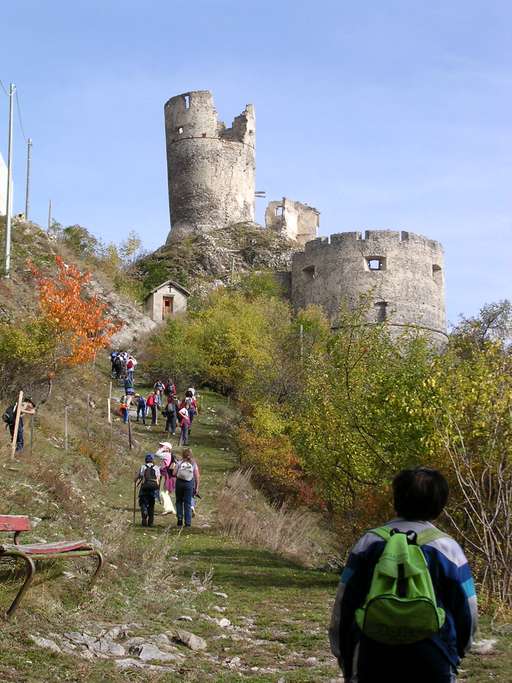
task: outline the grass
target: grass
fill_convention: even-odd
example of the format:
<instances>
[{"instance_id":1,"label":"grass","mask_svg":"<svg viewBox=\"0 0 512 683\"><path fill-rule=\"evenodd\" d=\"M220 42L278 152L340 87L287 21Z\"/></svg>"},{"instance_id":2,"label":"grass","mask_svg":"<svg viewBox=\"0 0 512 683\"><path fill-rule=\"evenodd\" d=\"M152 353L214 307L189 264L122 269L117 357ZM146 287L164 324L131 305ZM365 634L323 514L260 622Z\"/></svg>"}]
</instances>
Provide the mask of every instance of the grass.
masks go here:
<instances>
[{"instance_id":1,"label":"grass","mask_svg":"<svg viewBox=\"0 0 512 683\"><path fill-rule=\"evenodd\" d=\"M239 462L230 449L223 423L233 408L217 395L204 391L201 415L194 423L190 443L202 469L202 496L192 530L177 531L172 517L157 516L155 528L147 529L132 524L133 476L146 451L156 449L164 425L148 429L135 423L133 432L138 447L129 452L125 427L116 420L111 437L101 409L93 411L89 442L84 431L85 401L80 402L81 393L92 393L98 406L109 380L104 370L94 369L77 380L68 378L55 388L57 404L63 393L75 391L71 427L77 449L65 454L57 411L42 410L34 452L12 466L6 455L3 471L4 512L29 514L40 519L30 538L48 540L80 535L100 540L108 563L94 591L87 590L87 558L79 564L57 562L41 569L35 586L21 604L16 620L0 628L0 680L33 683L42 681L209 681L226 682L248 680L256 682L321 683L338 679L339 672L329 652L326 631L338 578L335 573L304 566L302 550L294 560L269 550L255 532L254 511L259 516L263 530L275 523L276 510L267 506L236 473ZM170 674L137 670L120 672L110 660L88 661L38 648L28 637L36 633L58 640L62 632L130 622L140 624L136 633L147 636L182 627L206 639L209 649L195 654L182 648L187 658ZM511 634L494 636L489 622L483 621L481 637L498 637L497 653L486 657L470 656L464 661L461 679L476 683L512 680ZM249 531L226 534L226 519L231 513L242 517L251 511ZM5 571L0 586L0 604L7 605L15 586L13 572ZM98 475L98 464L79 444L102 443L102 482ZM246 495L247 507L228 508L226 500L226 480L232 495ZM66 473L65 486L55 482L55 473ZM175 621L183 615L193 618L191 623ZM218 624L221 617L231 621L227 628ZM273 548L283 544L273 540Z\"/></svg>"}]
</instances>

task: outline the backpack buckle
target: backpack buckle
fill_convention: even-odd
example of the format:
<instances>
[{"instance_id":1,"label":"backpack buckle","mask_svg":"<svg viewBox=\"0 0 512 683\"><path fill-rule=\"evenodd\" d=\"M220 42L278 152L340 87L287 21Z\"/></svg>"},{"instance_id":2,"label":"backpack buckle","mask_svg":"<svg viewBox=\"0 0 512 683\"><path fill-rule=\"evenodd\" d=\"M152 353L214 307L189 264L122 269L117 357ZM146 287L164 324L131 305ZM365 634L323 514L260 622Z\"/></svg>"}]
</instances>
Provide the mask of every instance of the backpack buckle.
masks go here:
<instances>
[{"instance_id":1,"label":"backpack buckle","mask_svg":"<svg viewBox=\"0 0 512 683\"><path fill-rule=\"evenodd\" d=\"M390 532L390 536L392 536L396 534L397 533L401 533L405 535L407 539L408 544L410 545L417 544L417 534L415 531L411 530L406 531L402 531L396 528L392 528Z\"/></svg>"}]
</instances>

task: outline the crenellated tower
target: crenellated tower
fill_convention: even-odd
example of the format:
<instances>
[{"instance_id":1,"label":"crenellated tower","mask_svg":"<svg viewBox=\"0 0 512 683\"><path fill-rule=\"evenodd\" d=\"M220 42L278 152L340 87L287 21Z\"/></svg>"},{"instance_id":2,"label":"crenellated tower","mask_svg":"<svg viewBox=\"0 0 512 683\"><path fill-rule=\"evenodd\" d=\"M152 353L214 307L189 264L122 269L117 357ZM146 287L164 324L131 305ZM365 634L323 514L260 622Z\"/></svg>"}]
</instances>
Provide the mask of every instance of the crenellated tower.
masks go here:
<instances>
[{"instance_id":1,"label":"crenellated tower","mask_svg":"<svg viewBox=\"0 0 512 683\"><path fill-rule=\"evenodd\" d=\"M165 105L165 118L171 230L167 242L196 231L202 232L240 222L254 221L255 163L255 118L253 105L247 105L243 112L235 118L229 129L219 120L210 91L192 91L171 98Z\"/></svg>"},{"instance_id":2,"label":"crenellated tower","mask_svg":"<svg viewBox=\"0 0 512 683\"><path fill-rule=\"evenodd\" d=\"M446 341L446 326L444 280L444 255L441 243L416 234L404 231L380 230L368 230L363 234L356 232L341 233L316 239L306 243L304 251L295 253L292 258L291 297L295 309L303 308L310 304L321 304L335 326L341 303L346 302L351 307L356 306L362 294L369 294L372 302L369 318L370 323L387 322L398 331L408 328L416 328L424 332L435 342L441 345Z\"/></svg>"}]
</instances>

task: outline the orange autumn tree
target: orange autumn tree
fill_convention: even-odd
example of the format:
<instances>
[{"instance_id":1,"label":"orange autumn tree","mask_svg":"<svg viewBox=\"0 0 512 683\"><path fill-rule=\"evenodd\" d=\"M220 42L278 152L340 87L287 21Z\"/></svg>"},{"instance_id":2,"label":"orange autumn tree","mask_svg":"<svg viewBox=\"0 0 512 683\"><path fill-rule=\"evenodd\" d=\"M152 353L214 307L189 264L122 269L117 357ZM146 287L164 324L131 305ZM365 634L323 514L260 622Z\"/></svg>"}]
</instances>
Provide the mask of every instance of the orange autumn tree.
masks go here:
<instances>
[{"instance_id":1,"label":"orange autumn tree","mask_svg":"<svg viewBox=\"0 0 512 683\"><path fill-rule=\"evenodd\" d=\"M31 261L29 267L36 280L39 291L39 304L43 315L56 338L58 355L55 359L56 364L71 366L85 363L94 359L98 351L109 346L111 338L123 325L106 315L107 305L100 301L97 295L93 295L88 292L88 286L91 280L91 272L82 273L74 264L67 265L60 256L56 256L57 274L53 276L44 275Z\"/></svg>"}]
</instances>

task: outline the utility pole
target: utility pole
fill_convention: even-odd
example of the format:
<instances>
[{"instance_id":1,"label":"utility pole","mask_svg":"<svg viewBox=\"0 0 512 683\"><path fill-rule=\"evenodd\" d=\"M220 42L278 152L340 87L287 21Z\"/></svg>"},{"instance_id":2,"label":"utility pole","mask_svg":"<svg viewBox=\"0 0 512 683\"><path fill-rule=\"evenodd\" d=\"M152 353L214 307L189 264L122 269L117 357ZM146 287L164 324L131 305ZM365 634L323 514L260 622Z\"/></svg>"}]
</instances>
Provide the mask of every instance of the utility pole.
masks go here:
<instances>
[{"instance_id":1,"label":"utility pole","mask_svg":"<svg viewBox=\"0 0 512 683\"><path fill-rule=\"evenodd\" d=\"M27 154L26 177L26 182L25 205L25 220L29 220L30 196L30 185L31 163L31 157L32 139L28 137L27 146Z\"/></svg>"},{"instance_id":2,"label":"utility pole","mask_svg":"<svg viewBox=\"0 0 512 683\"><path fill-rule=\"evenodd\" d=\"M48 232L50 232L52 220L52 202L50 198L49 202L48 211Z\"/></svg>"},{"instance_id":3,"label":"utility pole","mask_svg":"<svg viewBox=\"0 0 512 683\"><path fill-rule=\"evenodd\" d=\"M16 89L15 85L11 82L9 90L9 112L8 135L8 157L7 180L6 214L5 247L4 277L9 279L10 275L11 247L11 228L12 206L12 175L13 153L12 147L13 137L13 118L14 96Z\"/></svg>"}]
</instances>

